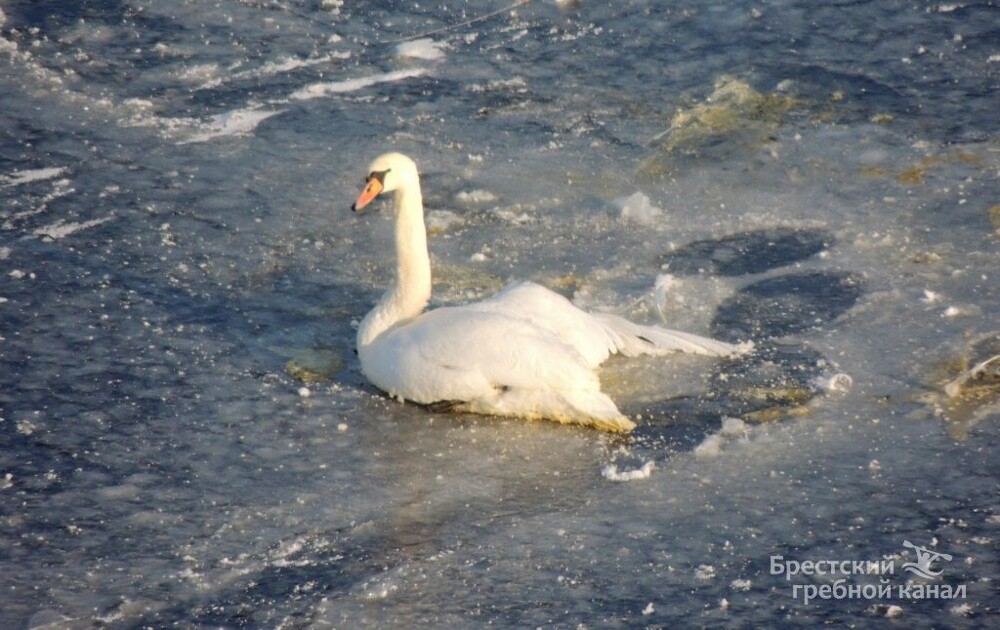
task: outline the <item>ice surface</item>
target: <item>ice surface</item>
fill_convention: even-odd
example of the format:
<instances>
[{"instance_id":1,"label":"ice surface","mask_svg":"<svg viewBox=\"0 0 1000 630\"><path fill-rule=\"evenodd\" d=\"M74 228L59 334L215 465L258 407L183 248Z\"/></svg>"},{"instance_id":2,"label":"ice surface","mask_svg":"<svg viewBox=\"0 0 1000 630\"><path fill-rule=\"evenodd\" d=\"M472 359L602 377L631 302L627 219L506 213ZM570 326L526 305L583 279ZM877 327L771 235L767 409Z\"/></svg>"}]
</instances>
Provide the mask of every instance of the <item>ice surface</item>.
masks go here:
<instances>
[{"instance_id":1,"label":"ice surface","mask_svg":"<svg viewBox=\"0 0 1000 630\"><path fill-rule=\"evenodd\" d=\"M889 617L920 627L985 627L997 614L1000 461L993 339L998 326L998 25L994 3L643 2L395 3L99 0L85 3L5 2L0 13L0 527L0 627L622 627L871 625ZM435 276L434 306L477 299L516 279L539 281L587 306L696 333L757 341L755 353L726 362L690 357L610 362L600 374L604 387L639 426L626 440L553 424L443 414L386 399L363 380L354 351L355 328L393 273L390 211L381 201L364 217L349 212L371 157L393 148L416 157L422 174ZM915 559L903 540L953 556L932 586L966 586L966 598L794 598L795 586L906 584L902 563ZM771 557L797 562L897 560L893 575L773 575Z\"/></svg>"}]
</instances>

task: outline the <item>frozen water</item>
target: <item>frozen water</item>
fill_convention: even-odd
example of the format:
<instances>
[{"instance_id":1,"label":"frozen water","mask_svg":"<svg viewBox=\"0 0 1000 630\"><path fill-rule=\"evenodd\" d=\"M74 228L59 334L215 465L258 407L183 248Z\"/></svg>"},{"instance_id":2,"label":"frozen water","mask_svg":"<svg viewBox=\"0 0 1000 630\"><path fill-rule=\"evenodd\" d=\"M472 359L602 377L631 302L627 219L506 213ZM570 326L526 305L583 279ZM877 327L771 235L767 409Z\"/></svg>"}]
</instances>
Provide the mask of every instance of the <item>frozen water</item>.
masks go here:
<instances>
[{"instance_id":1,"label":"frozen water","mask_svg":"<svg viewBox=\"0 0 1000 630\"><path fill-rule=\"evenodd\" d=\"M974 369L992 358L1000 301L998 101L1000 24L995 1L951 3L678 1L369 3L274 1L103 0L57 3L6 0L0 8L0 588L0 627L521 627L870 625L887 616L920 626L983 627L998 616L1000 481L997 385ZM431 218L436 305L479 298L519 278L542 282L584 305L695 332L757 341L756 353L728 363L696 357L610 362L601 373L606 388L640 426L628 440L562 426L442 414L388 400L363 381L353 350L355 328L392 272L389 213L350 214L369 159L391 148L418 159ZM865 597L861 587L906 586L904 540L953 557L936 561L935 597ZM773 574L773 557L796 562L896 560L894 575ZM841 578L854 597L795 597L793 589L832 587ZM964 587L965 598L941 598L942 587Z\"/></svg>"}]
</instances>

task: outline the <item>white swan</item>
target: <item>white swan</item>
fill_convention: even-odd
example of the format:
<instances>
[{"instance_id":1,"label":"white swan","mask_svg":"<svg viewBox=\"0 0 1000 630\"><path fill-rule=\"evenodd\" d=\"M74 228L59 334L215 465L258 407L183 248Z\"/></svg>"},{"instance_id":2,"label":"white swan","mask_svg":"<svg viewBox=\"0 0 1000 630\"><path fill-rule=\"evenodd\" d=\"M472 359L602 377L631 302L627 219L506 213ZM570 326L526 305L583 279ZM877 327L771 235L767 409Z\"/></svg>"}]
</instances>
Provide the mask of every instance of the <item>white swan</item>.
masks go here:
<instances>
[{"instance_id":1,"label":"white swan","mask_svg":"<svg viewBox=\"0 0 1000 630\"><path fill-rule=\"evenodd\" d=\"M629 432L635 425L619 411L613 401L601 391L595 368L615 351L629 356L680 351L713 356L732 356L748 348L680 332L635 324L612 314L586 313L558 294L536 284L524 283L509 286L487 300L467 305L423 311L431 295L431 273L418 172L414 161L400 153L388 153L377 158L369 167L366 186L351 209L359 211L380 194L394 191L397 267L394 282L360 324L357 336L357 348L363 374L376 386L395 398L426 404L439 403L453 410L579 424L616 432Z\"/></svg>"}]
</instances>

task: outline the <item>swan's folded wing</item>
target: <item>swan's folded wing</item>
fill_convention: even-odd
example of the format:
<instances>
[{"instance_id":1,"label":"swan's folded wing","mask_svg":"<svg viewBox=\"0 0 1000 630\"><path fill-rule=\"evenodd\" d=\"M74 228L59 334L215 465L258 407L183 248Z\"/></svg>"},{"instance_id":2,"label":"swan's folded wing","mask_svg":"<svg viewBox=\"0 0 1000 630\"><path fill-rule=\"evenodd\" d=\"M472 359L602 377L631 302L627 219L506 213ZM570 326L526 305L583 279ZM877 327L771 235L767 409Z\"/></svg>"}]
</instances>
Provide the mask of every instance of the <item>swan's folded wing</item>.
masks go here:
<instances>
[{"instance_id":1,"label":"swan's folded wing","mask_svg":"<svg viewBox=\"0 0 1000 630\"><path fill-rule=\"evenodd\" d=\"M401 370L407 370L406 381L425 384L437 390L423 394L436 399L464 399L483 394L482 388L518 388L542 390L599 390L599 381L583 357L561 339L523 319L467 307L439 308L424 314L417 320L399 329L393 335Z\"/></svg>"},{"instance_id":2,"label":"swan's folded wing","mask_svg":"<svg viewBox=\"0 0 1000 630\"><path fill-rule=\"evenodd\" d=\"M565 297L537 284L525 282L509 286L488 299L470 306L479 311L501 313L513 319L522 319L572 348L593 368L599 365L619 348L615 335L608 327L585 311L576 306Z\"/></svg>"}]
</instances>

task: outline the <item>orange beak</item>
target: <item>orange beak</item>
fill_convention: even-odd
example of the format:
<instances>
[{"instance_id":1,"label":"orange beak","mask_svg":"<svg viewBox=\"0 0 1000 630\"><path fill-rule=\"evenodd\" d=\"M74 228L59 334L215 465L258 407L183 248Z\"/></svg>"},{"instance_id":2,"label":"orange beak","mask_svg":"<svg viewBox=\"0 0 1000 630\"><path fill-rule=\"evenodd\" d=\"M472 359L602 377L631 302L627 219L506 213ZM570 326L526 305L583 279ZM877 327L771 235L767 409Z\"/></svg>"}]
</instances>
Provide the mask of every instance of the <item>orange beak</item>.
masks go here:
<instances>
[{"instance_id":1,"label":"orange beak","mask_svg":"<svg viewBox=\"0 0 1000 630\"><path fill-rule=\"evenodd\" d=\"M355 202L352 206L352 210L356 212L360 211L381 193L383 189L383 184L378 178L373 177L368 180L365 187Z\"/></svg>"}]
</instances>

